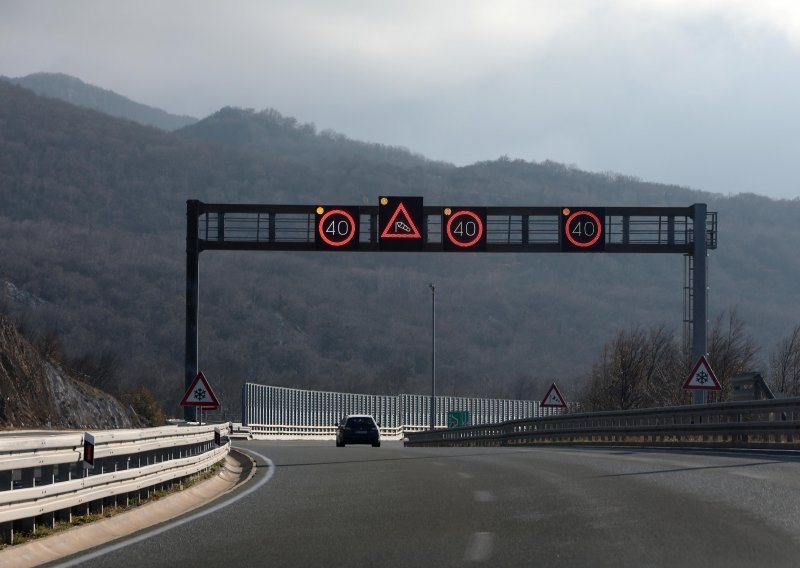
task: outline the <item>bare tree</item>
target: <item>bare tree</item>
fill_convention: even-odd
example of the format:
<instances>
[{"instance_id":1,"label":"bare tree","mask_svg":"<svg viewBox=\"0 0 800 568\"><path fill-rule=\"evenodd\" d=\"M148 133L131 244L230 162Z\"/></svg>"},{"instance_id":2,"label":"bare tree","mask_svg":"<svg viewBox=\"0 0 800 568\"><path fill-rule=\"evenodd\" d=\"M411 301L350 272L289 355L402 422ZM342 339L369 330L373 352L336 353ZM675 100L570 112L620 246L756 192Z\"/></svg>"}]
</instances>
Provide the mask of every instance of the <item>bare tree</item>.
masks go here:
<instances>
[{"instance_id":1,"label":"bare tree","mask_svg":"<svg viewBox=\"0 0 800 568\"><path fill-rule=\"evenodd\" d=\"M593 366L588 384L582 398L587 410L622 410L675 404L680 394L675 375L675 360L679 359L679 350L673 335L662 327L657 327L647 331L637 328L620 331L614 340L605 346L601 360Z\"/></svg>"},{"instance_id":2,"label":"bare tree","mask_svg":"<svg viewBox=\"0 0 800 568\"><path fill-rule=\"evenodd\" d=\"M42 356L46 358L59 363L63 362L65 357L63 344L60 331L54 325L50 325L38 334L35 340L35 345Z\"/></svg>"},{"instance_id":3,"label":"bare tree","mask_svg":"<svg viewBox=\"0 0 800 568\"><path fill-rule=\"evenodd\" d=\"M744 322L738 318L737 309L734 307L720 314L714 322L709 339L709 361L716 375L722 386L722 390L714 397L719 400L725 400L729 397L731 388L730 379L737 374L752 370L756 362L756 356L759 349L750 336L745 333Z\"/></svg>"},{"instance_id":4,"label":"bare tree","mask_svg":"<svg viewBox=\"0 0 800 568\"><path fill-rule=\"evenodd\" d=\"M98 353L86 354L75 358L71 358L67 363L70 370L78 376L75 377L102 390L108 390L116 388L118 373L120 366L120 359L114 352L107 348L102 350Z\"/></svg>"},{"instance_id":5,"label":"bare tree","mask_svg":"<svg viewBox=\"0 0 800 568\"><path fill-rule=\"evenodd\" d=\"M800 396L800 324L798 324L787 337L780 341L776 351L772 354L770 359L769 374L773 388L779 392L792 396Z\"/></svg>"}]
</instances>

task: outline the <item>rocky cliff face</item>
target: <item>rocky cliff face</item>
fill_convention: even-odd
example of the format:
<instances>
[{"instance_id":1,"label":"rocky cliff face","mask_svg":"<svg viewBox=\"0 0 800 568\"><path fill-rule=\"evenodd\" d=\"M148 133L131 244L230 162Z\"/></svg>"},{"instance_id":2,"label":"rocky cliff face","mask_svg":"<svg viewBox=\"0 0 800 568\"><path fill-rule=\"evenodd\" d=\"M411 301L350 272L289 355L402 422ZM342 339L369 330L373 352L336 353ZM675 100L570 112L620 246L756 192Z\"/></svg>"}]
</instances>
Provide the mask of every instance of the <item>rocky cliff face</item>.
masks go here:
<instances>
[{"instance_id":1,"label":"rocky cliff face","mask_svg":"<svg viewBox=\"0 0 800 568\"><path fill-rule=\"evenodd\" d=\"M35 348L17 330L8 318L0 315L0 429L50 428L55 429L103 429L139 427L139 421L135 414L110 395L70 377L55 364L44 359Z\"/></svg>"}]
</instances>

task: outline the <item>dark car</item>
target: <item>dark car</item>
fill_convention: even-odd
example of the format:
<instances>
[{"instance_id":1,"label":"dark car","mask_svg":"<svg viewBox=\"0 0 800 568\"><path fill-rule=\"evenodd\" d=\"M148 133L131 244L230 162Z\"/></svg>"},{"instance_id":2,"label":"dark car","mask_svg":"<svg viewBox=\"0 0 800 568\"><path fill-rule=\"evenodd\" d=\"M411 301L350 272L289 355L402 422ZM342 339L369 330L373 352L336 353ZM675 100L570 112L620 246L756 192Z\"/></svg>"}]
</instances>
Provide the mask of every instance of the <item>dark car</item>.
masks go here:
<instances>
[{"instance_id":1,"label":"dark car","mask_svg":"<svg viewBox=\"0 0 800 568\"><path fill-rule=\"evenodd\" d=\"M336 447L342 447L348 444L370 444L374 447L380 447L380 433L379 428L374 419L371 415L349 415L341 420L337 426L336 441Z\"/></svg>"}]
</instances>

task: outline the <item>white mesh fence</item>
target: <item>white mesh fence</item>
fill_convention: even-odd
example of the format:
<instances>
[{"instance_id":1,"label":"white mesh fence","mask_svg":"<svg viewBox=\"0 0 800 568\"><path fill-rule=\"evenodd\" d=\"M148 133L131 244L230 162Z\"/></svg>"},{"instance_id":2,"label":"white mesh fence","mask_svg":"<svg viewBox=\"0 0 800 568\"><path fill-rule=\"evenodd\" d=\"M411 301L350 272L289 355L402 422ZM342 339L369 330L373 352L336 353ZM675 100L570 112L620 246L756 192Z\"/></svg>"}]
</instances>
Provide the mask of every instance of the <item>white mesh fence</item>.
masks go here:
<instances>
[{"instance_id":1,"label":"white mesh fence","mask_svg":"<svg viewBox=\"0 0 800 568\"><path fill-rule=\"evenodd\" d=\"M243 387L243 424L249 427L252 436L259 438L306 438L333 439L337 424L344 416L351 414L370 414L379 423L383 438L401 438L404 433L427 430L430 426L430 395L373 395L306 390L247 383ZM541 408L539 401L443 396L436 396L436 428L448 428L448 414L468 411L471 425L500 423L506 421L556 415L560 410L551 408Z\"/></svg>"}]
</instances>

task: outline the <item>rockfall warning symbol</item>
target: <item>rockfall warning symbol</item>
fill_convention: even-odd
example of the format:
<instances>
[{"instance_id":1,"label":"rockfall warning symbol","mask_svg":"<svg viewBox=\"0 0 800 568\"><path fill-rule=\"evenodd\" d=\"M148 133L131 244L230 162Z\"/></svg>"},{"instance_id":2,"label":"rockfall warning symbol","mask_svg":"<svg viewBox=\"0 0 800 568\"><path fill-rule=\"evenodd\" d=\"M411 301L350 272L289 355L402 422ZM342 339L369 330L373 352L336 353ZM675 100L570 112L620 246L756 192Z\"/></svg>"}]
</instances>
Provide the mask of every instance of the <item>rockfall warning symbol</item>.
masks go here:
<instances>
[{"instance_id":1,"label":"rockfall warning symbol","mask_svg":"<svg viewBox=\"0 0 800 568\"><path fill-rule=\"evenodd\" d=\"M421 251L424 243L424 228L423 197L381 197L379 209L380 246L381 250L408 251Z\"/></svg>"},{"instance_id":2,"label":"rockfall warning symbol","mask_svg":"<svg viewBox=\"0 0 800 568\"><path fill-rule=\"evenodd\" d=\"M410 226L404 222L399 220L397 220L390 224L393 228L393 232L389 232L389 229L382 235L387 238L415 238L419 236L419 234L415 227ZM403 206L401 206L396 213L405 213Z\"/></svg>"},{"instance_id":3,"label":"rockfall warning symbol","mask_svg":"<svg viewBox=\"0 0 800 568\"><path fill-rule=\"evenodd\" d=\"M554 382L550 388L544 398L540 403L540 407L560 408L564 408L567 406L564 398Z\"/></svg>"}]
</instances>

